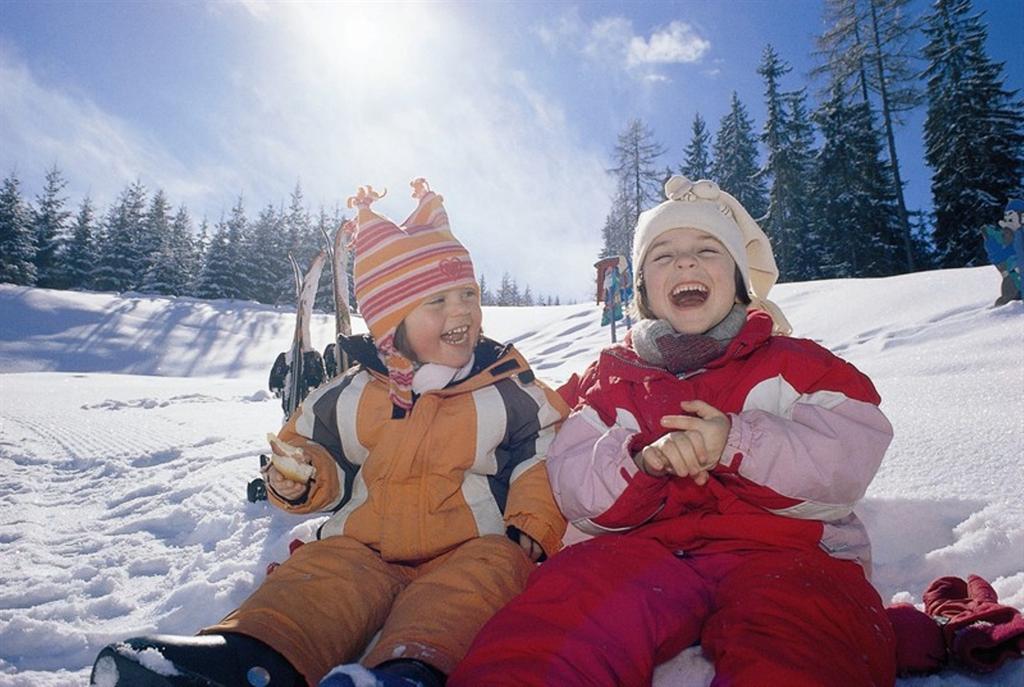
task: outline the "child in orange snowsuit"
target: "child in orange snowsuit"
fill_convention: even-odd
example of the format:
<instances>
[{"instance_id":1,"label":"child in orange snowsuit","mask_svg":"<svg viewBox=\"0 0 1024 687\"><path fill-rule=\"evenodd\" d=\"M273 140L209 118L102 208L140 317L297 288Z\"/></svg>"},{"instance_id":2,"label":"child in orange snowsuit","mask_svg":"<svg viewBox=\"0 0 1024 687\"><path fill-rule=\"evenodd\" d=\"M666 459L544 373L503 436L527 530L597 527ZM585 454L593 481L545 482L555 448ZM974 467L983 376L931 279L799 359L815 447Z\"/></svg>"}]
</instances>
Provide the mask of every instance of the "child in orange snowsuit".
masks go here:
<instances>
[{"instance_id":1,"label":"child in orange snowsuit","mask_svg":"<svg viewBox=\"0 0 1024 687\"><path fill-rule=\"evenodd\" d=\"M336 664L330 684L355 684L369 672L387 684L439 685L462 657L480 626L522 589L536 561L559 550L566 525L554 501L544 465L545 452L568 409L558 395L535 379L524 358L512 347L482 337L479 290L468 251L451 235L441 198L418 179L413 184L419 207L401 227L370 209L378 195L368 186L349 202L358 209L353 223L355 293L371 335L341 342L356 367L310 395L278 435L274 453L294 455L302 477L278 457L265 469L270 501L291 513L331 512L314 541L297 549L237 610L190 641L131 645L136 652L154 646L178 667L207 677L201 666L230 650L237 658L233 685L257 668L267 670L273 685L314 685ZM189 652L181 646L213 642L217 646Z\"/></svg>"}]
</instances>

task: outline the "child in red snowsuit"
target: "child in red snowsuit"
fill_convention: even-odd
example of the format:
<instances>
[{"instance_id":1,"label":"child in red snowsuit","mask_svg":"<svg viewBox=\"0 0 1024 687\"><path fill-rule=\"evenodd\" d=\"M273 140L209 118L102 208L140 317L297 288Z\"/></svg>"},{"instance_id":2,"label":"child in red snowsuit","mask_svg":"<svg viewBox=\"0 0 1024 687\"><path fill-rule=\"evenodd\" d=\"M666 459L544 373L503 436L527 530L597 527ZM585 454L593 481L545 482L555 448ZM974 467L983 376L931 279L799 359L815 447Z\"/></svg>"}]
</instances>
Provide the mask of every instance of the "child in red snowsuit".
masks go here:
<instances>
[{"instance_id":1,"label":"child in red snowsuit","mask_svg":"<svg viewBox=\"0 0 1024 687\"><path fill-rule=\"evenodd\" d=\"M674 177L666 184L667 201L640 216L632 254L638 271L635 304L641 318L623 344L605 349L580 379L574 377L564 390L577 410L563 424L550 450L547 466L559 507L578 528L598 536L564 550L533 573L525 591L487 623L449 681L450 687L539 685L628 687L650 684L655 666L697 642L716 667L715 685L892 685L895 679L894 637L880 598L869 582L870 549L866 531L852 510L869 485L892 438L891 426L878 407L880 399L868 377L812 341L782 335L790 330L779 308L764 299L778 275L767 237L734 198L710 182Z\"/></svg>"}]
</instances>

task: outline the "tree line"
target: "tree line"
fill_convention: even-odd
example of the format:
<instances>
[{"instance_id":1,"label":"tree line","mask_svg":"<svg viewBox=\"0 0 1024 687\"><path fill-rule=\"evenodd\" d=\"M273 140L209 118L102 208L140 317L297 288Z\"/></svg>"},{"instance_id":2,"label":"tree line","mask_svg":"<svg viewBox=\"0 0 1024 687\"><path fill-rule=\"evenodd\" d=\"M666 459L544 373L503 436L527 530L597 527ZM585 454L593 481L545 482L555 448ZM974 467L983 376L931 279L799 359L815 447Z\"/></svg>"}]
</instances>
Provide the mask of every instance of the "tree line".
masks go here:
<instances>
[{"instance_id":1,"label":"tree line","mask_svg":"<svg viewBox=\"0 0 1024 687\"><path fill-rule=\"evenodd\" d=\"M617 139L610 172L618 182L602 233L602 257L629 253L638 214L661 201L664 181L677 171L694 180L709 178L741 202L771 238L782 281L883 276L936 267L962 267L985 262L979 228L1000 218L1008 198L1021 197L1024 168L1024 105L1015 92L1004 89L1003 64L993 62L986 52L987 31L968 0L936 0L926 14L915 19L908 12L909 0L825 0L827 30L817 40L815 75L827 82L812 109L806 87L786 87L790 67L770 44L764 48L757 72L762 78L766 118L759 132L738 94L733 92L729 108L713 137L700 113L695 114L680 165L661 168L657 160L667 152L644 121L632 120ZM931 190L934 210L928 214L907 209L895 139L905 113L925 105L925 161L932 171ZM920 37L924 47L916 52L909 44Z\"/></svg>"},{"instance_id":2,"label":"tree line","mask_svg":"<svg viewBox=\"0 0 1024 687\"><path fill-rule=\"evenodd\" d=\"M306 207L300 184L296 184L287 205L266 204L253 220L248 217L241 195L228 214L212 226L204 217L197 226L184 204L175 209L162 189L150 194L139 180L128 184L107 211L101 213L87 196L73 213L63 192L67 182L56 165L46 172L44 188L32 204L22 196L20 179L13 172L0 183L0 282L48 288L142 293L210 299L237 299L277 305L295 302L294 274L287 256L292 255L301 266L308 265L324 244L324 233L331 238L346 220L337 205L330 213L322 207L314 216ZM521 290L515 279L505 272L498 290L490 292L481 273L480 282L484 305L556 305L557 299L534 297L529 286ZM317 308L333 311L329 270L324 269L317 298ZM352 309L356 308L349 258L347 276Z\"/></svg>"}]
</instances>

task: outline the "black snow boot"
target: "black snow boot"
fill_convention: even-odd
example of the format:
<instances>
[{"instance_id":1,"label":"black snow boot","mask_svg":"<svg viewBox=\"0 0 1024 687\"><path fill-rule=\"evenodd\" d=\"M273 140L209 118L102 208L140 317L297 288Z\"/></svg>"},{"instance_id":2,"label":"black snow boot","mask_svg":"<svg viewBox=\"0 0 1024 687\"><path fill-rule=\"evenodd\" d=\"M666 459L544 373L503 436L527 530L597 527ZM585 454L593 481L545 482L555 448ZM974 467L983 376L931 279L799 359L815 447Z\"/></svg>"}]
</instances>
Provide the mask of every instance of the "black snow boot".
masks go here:
<instances>
[{"instance_id":1,"label":"black snow boot","mask_svg":"<svg viewBox=\"0 0 1024 687\"><path fill-rule=\"evenodd\" d=\"M153 635L133 638L106 646L99 654L94 664L90 682L91 687L307 687L306 682L284 657L260 641L244 635L227 633L201 636Z\"/></svg>"}]
</instances>

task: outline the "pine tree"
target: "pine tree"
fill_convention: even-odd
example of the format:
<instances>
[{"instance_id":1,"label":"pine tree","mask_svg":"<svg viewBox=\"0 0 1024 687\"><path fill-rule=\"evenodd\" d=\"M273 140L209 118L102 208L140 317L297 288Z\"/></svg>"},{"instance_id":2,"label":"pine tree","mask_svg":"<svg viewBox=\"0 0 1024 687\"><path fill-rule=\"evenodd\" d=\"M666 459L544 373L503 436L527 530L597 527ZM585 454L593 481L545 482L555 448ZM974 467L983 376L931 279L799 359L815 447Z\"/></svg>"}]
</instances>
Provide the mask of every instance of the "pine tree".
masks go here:
<instances>
[{"instance_id":1,"label":"pine tree","mask_svg":"<svg viewBox=\"0 0 1024 687\"><path fill-rule=\"evenodd\" d=\"M142 254L142 242L141 237L144 232L146 191L138 179L123 190L116 204L109 209L101 235L97 265L93 275L94 287L100 290L121 291L137 288L151 257Z\"/></svg>"},{"instance_id":2,"label":"pine tree","mask_svg":"<svg viewBox=\"0 0 1024 687\"><path fill-rule=\"evenodd\" d=\"M66 288L67 284L61 279L61 268L60 259L67 237L67 222L71 213L65 209L66 198L61 195L67 183L55 164L45 175L45 183L42 193L36 197L36 206L33 217L35 247L36 285L45 288Z\"/></svg>"},{"instance_id":3,"label":"pine tree","mask_svg":"<svg viewBox=\"0 0 1024 687\"><path fill-rule=\"evenodd\" d=\"M818 53L826 61L814 71L830 73L832 84L839 84L847 96L859 91L861 99L880 116L887 144L889 173L892 185L890 192L896 200L903 255L907 271L914 269L909 213L905 204L903 185L895 142L895 127L900 124L901 113L917 108L922 101L914 61L916 57L908 44L917 27L905 11L911 0L826 0L826 25L830 27L818 40ZM871 93L877 96L877 108L870 100Z\"/></svg>"},{"instance_id":4,"label":"pine tree","mask_svg":"<svg viewBox=\"0 0 1024 687\"><path fill-rule=\"evenodd\" d=\"M96 258L96 239L95 212L90 198L86 196L81 203L73 225L71 229L71 234L62 263L63 268L62 279L68 289L87 289L92 288L92 273Z\"/></svg>"},{"instance_id":5,"label":"pine tree","mask_svg":"<svg viewBox=\"0 0 1024 687\"><path fill-rule=\"evenodd\" d=\"M524 306L531 306L535 305L534 298L530 286L527 284L522 294L521 303Z\"/></svg>"},{"instance_id":6,"label":"pine tree","mask_svg":"<svg viewBox=\"0 0 1024 687\"><path fill-rule=\"evenodd\" d=\"M874 126L870 109L865 102L849 103L841 84L836 83L831 96L814 115L824 141L818 155L811 196L817 200L816 212L825 231L823 246L831 251L821 266L822 277L850 277L881 276L896 273L901 262L902 254L896 202L892 196L888 168L881 156L882 148L880 136Z\"/></svg>"},{"instance_id":7,"label":"pine tree","mask_svg":"<svg viewBox=\"0 0 1024 687\"><path fill-rule=\"evenodd\" d=\"M495 297L495 305L500 306L510 306L515 305L515 301L516 293L513 285L513 281L511 276L508 272L504 272L502 276L500 285Z\"/></svg>"},{"instance_id":8,"label":"pine tree","mask_svg":"<svg viewBox=\"0 0 1024 687\"><path fill-rule=\"evenodd\" d=\"M999 219L1006 200L1020 193L1024 162L1024 103L1004 88L1003 65L992 61L985 51L987 35L980 15L973 13L969 0L935 0L932 13L925 17L926 45L923 52L929 64L924 72L928 85L928 100L925 127L925 158L933 171L932 186L935 214L934 240L938 248L940 265L948 267L981 264L984 257L978 229Z\"/></svg>"},{"instance_id":9,"label":"pine tree","mask_svg":"<svg viewBox=\"0 0 1024 687\"><path fill-rule=\"evenodd\" d=\"M174 219L170 218L170 207L162 190L158 191L151 202L146 221L149 233L161 240L156 252L143 278L140 290L144 292L178 296L188 294L193 272L193 250L189 218L184 207L180 208Z\"/></svg>"},{"instance_id":10,"label":"pine tree","mask_svg":"<svg viewBox=\"0 0 1024 687\"><path fill-rule=\"evenodd\" d=\"M772 242L781 280L786 281L805 279L810 276L805 254L813 227L807 201L809 196L807 185L810 179L812 166L810 145L813 135L808 122L802 92L794 93L781 91L779 79L791 70L770 45L765 48L758 71L765 80L766 121L761 139L767 148L767 158L759 177L769 183L769 204L766 214L760 223Z\"/></svg>"},{"instance_id":11,"label":"pine tree","mask_svg":"<svg viewBox=\"0 0 1024 687\"><path fill-rule=\"evenodd\" d=\"M620 190L613 200L602 231L602 249L599 257L610 257L618 255L630 255L631 251L632 235L635 225L630 226L629 213L625 193Z\"/></svg>"},{"instance_id":12,"label":"pine tree","mask_svg":"<svg viewBox=\"0 0 1024 687\"><path fill-rule=\"evenodd\" d=\"M181 282L175 285L177 295L188 295L192 293L192 287L198 274L201 264L201 249L199 245L199 241L194 232L191 218L186 207L181 204L175 215L171 225L171 232L176 258L180 266Z\"/></svg>"},{"instance_id":13,"label":"pine tree","mask_svg":"<svg viewBox=\"0 0 1024 687\"><path fill-rule=\"evenodd\" d=\"M281 261L276 275L279 292L279 302L293 303L295 299L293 274L286 255L291 254L302 267L308 265L317 252L318 240L310 241L313 234L312 222L304 203L301 185L298 180L291 195L288 209L284 216L284 237L285 259Z\"/></svg>"},{"instance_id":14,"label":"pine tree","mask_svg":"<svg viewBox=\"0 0 1024 687\"><path fill-rule=\"evenodd\" d=\"M816 214L812 200L812 182L815 171L815 132L807 106L807 95L804 89L788 93L786 97L789 112L791 147L790 156L793 169L803 170L803 176L792 178L791 185L795 205L791 208L796 234L796 241L791 247L791 272L793 280L811 280L818 277L821 260L823 237L822 223Z\"/></svg>"},{"instance_id":15,"label":"pine tree","mask_svg":"<svg viewBox=\"0 0 1024 687\"><path fill-rule=\"evenodd\" d=\"M485 276L482 272L479 278L480 297L481 305L489 306L494 304L494 298L487 286Z\"/></svg>"},{"instance_id":16,"label":"pine tree","mask_svg":"<svg viewBox=\"0 0 1024 687\"><path fill-rule=\"evenodd\" d=\"M0 190L0 283L8 283L31 286L36 283L36 268L34 263L35 245L32 223L32 211L22 198L20 191L20 181L13 172L3 180Z\"/></svg>"},{"instance_id":17,"label":"pine tree","mask_svg":"<svg viewBox=\"0 0 1024 687\"><path fill-rule=\"evenodd\" d=\"M733 91L729 113L721 120L713 150L712 177L722 189L734 196L756 220L761 218L767 210L767 189L759 174L757 143L753 130L753 123L737 94Z\"/></svg>"},{"instance_id":18,"label":"pine tree","mask_svg":"<svg viewBox=\"0 0 1024 687\"><path fill-rule=\"evenodd\" d=\"M206 253L205 260L196 287L196 295L201 298L214 299L250 299L253 289L251 279L252 267L247 253L250 249L243 200L241 195L232 210L230 217L219 221Z\"/></svg>"},{"instance_id":19,"label":"pine tree","mask_svg":"<svg viewBox=\"0 0 1024 687\"><path fill-rule=\"evenodd\" d=\"M175 275L182 268L178 263L170 229L170 206L163 189L158 189L151 200L143 224L143 230L140 234L140 240L147 253L146 268L138 287L141 292L168 295L174 295L182 277Z\"/></svg>"},{"instance_id":20,"label":"pine tree","mask_svg":"<svg viewBox=\"0 0 1024 687\"><path fill-rule=\"evenodd\" d=\"M640 213L663 200L663 173L656 166L656 161L666 150L654 140L653 132L639 119L633 119L620 135L613 152L615 166L609 171L614 175L621 198L625 236L618 238L615 242L628 247L632 245L633 235Z\"/></svg>"},{"instance_id":21,"label":"pine tree","mask_svg":"<svg viewBox=\"0 0 1024 687\"><path fill-rule=\"evenodd\" d=\"M232 210L227 224L230 262L233 272L233 278L231 282L233 293L230 298L248 300L254 298L256 278L256 267L254 263L254 256L259 248L252 239L248 221L245 214L243 199L241 194Z\"/></svg>"},{"instance_id":22,"label":"pine tree","mask_svg":"<svg viewBox=\"0 0 1024 687\"><path fill-rule=\"evenodd\" d=\"M711 136L707 129L705 121L697 112L693 119L691 139L684 152L684 162L680 169L682 174L693 181L711 178L711 161L710 154Z\"/></svg>"},{"instance_id":23,"label":"pine tree","mask_svg":"<svg viewBox=\"0 0 1024 687\"><path fill-rule=\"evenodd\" d=\"M273 204L268 203L259 213L252 227L253 243L260 248L254 252L253 259L254 270L258 278L254 282L254 297L261 303L276 304L281 298L281 283L283 276L283 268L288 267L283 228L284 220Z\"/></svg>"}]
</instances>

